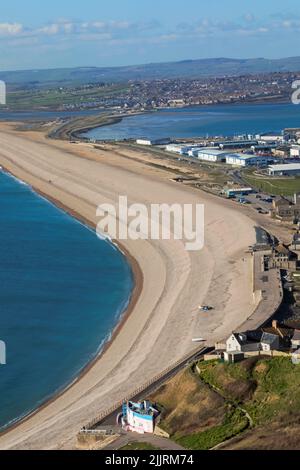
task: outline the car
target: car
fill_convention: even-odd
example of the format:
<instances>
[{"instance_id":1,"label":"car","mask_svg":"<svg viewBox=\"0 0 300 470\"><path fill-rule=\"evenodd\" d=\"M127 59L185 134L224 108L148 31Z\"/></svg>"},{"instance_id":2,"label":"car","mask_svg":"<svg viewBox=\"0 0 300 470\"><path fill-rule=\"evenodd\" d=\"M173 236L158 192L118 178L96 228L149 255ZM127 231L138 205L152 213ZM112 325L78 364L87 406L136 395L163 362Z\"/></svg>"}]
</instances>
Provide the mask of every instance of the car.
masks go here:
<instances>
[{"instance_id":1,"label":"car","mask_svg":"<svg viewBox=\"0 0 300 470\"><path fill-rule=\"evenodd\" d=\"M257 194L255 197L258 199L261 199L261 195Z\"/></svg>"},{"instance_id":2,"label":"car","mask_svg":"<svg viewBox=\"0 0 300 470\"><path fill-rule=\"evenodd\" d=\"M203 306L199 306L199 309L202 311L208 311L212 310L212 307L210 306L205 305Z\"/></svg>"}]
</instances>

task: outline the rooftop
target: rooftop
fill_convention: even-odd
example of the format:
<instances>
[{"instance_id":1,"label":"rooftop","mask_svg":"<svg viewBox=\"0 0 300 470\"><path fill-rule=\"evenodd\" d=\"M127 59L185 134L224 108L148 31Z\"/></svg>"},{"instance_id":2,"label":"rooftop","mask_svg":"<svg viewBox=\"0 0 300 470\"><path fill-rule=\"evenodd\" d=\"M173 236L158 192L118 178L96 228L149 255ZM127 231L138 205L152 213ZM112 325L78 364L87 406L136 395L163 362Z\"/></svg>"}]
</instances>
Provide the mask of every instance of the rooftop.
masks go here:
<instances>
[{"instance_id":1,"label":"rooftop","mask_svg":"<svg viewBox=\"0 0 300 470\"><path fill-rule=\"evenodd\" d=\"M214 148L209 148L205 147L207 148L199 149L199 153L205 154L218 156L219 155L228 155L228 152L220 150L218 150Z\"/></svg>"},{"instance_id":2,"label":"rooftop","mask_svg":"<svg viewBox=\"0 0 300 470\"><path fill-rule=\"evenodd\" d=\"M289 164L281 164L269 165L269 169L273 171L278 171L295 170L300 170L300 163L291 163Z\"/></svg>"}]
</instances>

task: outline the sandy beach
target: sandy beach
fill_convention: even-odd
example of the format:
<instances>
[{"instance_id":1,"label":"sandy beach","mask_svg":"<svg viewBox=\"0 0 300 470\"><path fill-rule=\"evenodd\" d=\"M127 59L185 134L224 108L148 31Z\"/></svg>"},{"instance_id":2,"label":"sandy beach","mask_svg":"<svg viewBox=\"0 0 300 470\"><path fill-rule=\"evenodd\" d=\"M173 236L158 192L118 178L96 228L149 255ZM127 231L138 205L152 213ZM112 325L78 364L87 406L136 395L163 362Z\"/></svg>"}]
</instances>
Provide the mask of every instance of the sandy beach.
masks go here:
<instances>
[{"instance_id":1,"label":"sandy beach","mask_svg":"<svg viewBox=\"0 0 300 470\"><path fill-rule=\"evenodd\" d=\"M70 211L94 226L97 222L96 207L104 203L117 203L119 195L127 195L129 203L193 203L203 203L205 207L205 245L203 250L189 253L181 240L161 241L144 240L134 241L122 241L122 246L135 266L137 289L129 312L110 345L78 382L34 415L0 437L0 449L74 449L76 442L76 435L80 428L97 415L195 348L192 338L202 336L209 346L232 331L251 315L256 306L253 294L251 255L244 253L255 240L254 221L226 201L200 191L173 182L174 174L148 165L144 157L140 159L138 153L128 149L123 155L113 146L97 150L86 144L79 145L46 139L42 133L14 131L12 125L0 124L0 165ZM199 314L198 304L214 305L213 312Z\"/></svg>"}]
</instances>

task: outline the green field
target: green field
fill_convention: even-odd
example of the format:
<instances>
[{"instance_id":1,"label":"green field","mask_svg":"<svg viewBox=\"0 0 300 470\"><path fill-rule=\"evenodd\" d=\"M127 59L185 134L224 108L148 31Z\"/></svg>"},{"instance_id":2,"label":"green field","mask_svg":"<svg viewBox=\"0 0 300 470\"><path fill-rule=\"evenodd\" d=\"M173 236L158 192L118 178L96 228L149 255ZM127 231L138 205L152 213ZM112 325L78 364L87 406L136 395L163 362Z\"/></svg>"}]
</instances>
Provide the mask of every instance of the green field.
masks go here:
<instances>
[{"instance_id":1,"label":"green field","mask_svg":"<svg viewBox=\"0 0 300 470\"><path fill-rule=\"evenodd\" d=\"M7 97L7 104L11 110L31 110L43 108L56 109L64 105L74 105L78 106L82 104L96 101L103 98L111 98L120 93L125 91L129 88L127 85L119 84L115 84L111 85L107 85L74 89L70 88L37 89L10 91Z\"/></svg>"},{"instance_id":2,"label":"green field","mask_svg":"<svg viewBox=\"0 0 300 470\"><path fill-rule=\"evenodd\" d=\"M285 196L292 196L296 192L300 192L300 177L292 178L287 178L257 177L250 173L243 173L243 179L247 181L247 183L255 188L260 190L268 194L280 195Z\"/></svg>"}]
</instances>

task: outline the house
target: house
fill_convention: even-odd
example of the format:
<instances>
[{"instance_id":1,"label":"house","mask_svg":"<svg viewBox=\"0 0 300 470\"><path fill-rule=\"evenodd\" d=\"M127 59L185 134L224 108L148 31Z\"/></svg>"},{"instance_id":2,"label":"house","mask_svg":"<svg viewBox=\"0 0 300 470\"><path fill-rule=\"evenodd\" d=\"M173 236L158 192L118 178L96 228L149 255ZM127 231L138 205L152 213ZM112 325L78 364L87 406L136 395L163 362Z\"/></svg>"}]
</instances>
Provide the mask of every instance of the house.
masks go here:
<instances>
[{"instance_id":1,"label":"house","mask_svg":"<svg viewBox=\"0 0 300 470\"><path fill-rule=\"evenodd\" d=\"M290 250L287 246L283 244L278 245L273 247L271 253L264 256L265 263L269 270L273 268L289 270L297 270L298 262L298 255Z\"/></svg>"},{"instance_id":2,"label":"house","mask_svg":"<svg viewBox=\"0 0 300 470\"><path fill-rule=\"evenodd\" d=\"M286 326L284 325L279 324L277 320L273 320L272 322L272 326L262 327L261 330L262 332L269 333L275 335L277 335L279 339L279 348L277 349L284 350L290 349L291 342L291 338L293 334L294 329Z\"/></svg>"},{"instance_id":3,"label":"house","mask_svg":"<svg viewBox=\"0 0 300 470\"><path fill-rule=\"evenodd\" d=\"M293 240L291 245L291 249L296 251L300 251L300 233L298 232L293 235Z\"/></svg>"},{"instance_id":4,"label":"house","mask_svg":"<svg viewBox=\"0 0 300 470\"><path fill-rule=\"evenodd\" d=\"M272 210L273 216L281 220L290 221L296 221L300 220L300 202L296 194L293 202L283 197L277 200L273 200L273 206Z\"/></svg>"},{"instance_id":5,"label":"house","mask_svg":"<svg viewBox=\"0 0 300 470\"><path fill-rule=\"evenodd\" d=\"M291 346L293 350L300 348L300 330L295 328L294 333L291 339Z\"/></svg>"},{"instance_id":6,"label":"house","mask_svg":"<svg viewBox=\"0 0 300 470\"><path fill-rule=\"evenodd\" d=\"M274 334L263 332L261 338L260 342L261 350L264 351L278 350L279 348L279 336Z\"/></svg>"}]
</instances>

